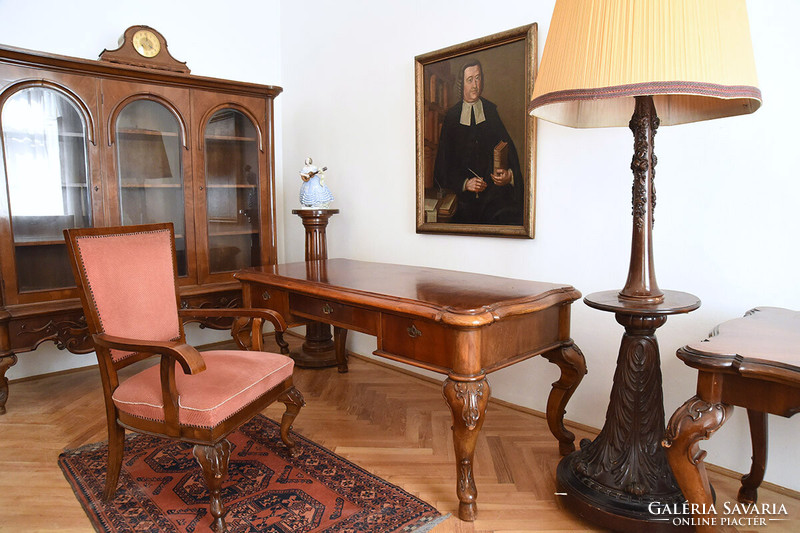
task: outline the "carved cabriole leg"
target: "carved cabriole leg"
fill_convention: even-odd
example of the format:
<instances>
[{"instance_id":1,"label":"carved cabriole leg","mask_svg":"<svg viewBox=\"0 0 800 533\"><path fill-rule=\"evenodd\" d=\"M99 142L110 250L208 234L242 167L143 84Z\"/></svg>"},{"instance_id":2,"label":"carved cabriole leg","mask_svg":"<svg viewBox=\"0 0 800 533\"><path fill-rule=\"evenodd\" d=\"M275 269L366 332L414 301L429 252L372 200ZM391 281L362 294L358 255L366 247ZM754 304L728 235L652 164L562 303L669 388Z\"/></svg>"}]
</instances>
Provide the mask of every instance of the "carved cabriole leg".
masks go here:
<instances>
[{"instance_id":1,"label":"carved cabriole leg","mask_svg":"<svg viewBox=\"0 0 800 533\"><path fill-rule=\"evenodd\" d=\"M124 428L115 423L108 422L108 459L106 477L106 483L104 493L104 498L106 501L113 499L117 486L122 464L124 449L124 442L125 432Z\"/></svg>"},{"instance_id":2,"label":"carved cabriole leg","mask_svg":"<svg viewBox=\"0 0 800 533\"><path fill-rule=\"evenodd\" d=\"M336 359L339 373L348 373L348 367L346 347L346 341L348 330L340 327L334 327L334 346Z\"/></svg>"},{"instance_id":3,"label":"carved cabriole leg","mask_svg":"<svg viewBox=\"0 0 800 533\"><path fill-rule=\"evenodd\" d=\"M286 405L286 410L282 416L281 425L281 439L287 447L290 457L295 457L297 453L296 447L296 443L291 437L290 432L292 428L292 424L300 410L305 404L303 396L295 387L291 387L279 396L278 400Z\"/></svg>"},{"instance_id":4,"label":"carved cabriole leg","mask_svg":"<svg viewBox=\"0 0 800 533\"><path fill-rule=\"evenodd\" d=\"M463 377L451 374L443 383L443 394L451 410L453 423L452 427L455 453L457 464L457 495L459 499L459 519L467 521L474 521L477 515L477 492L473 475L473 458L479 432L484 422L486 409L490 394L490 388L485 376L480 376L476 379L465 381Z\"/></svg>"},{"instance_id":5,"label":"carved cabriole leg","mask_svg":"<svg viewBox=\"0 0 800 533\"><path fill-rule=\"evenodd\" d=\"M221 498L221 490L223 481L227 478L231 444L224 439L214 445L209 446L203 445L194 445L193 453L202 470L203 475L210 494L210 501L209 508L212 515L211 529L218 533L228 532L224 517L226 510Z\"/></svg>"},{"instance_id":6,"label":"carved cabriole leg","mask_svg":"<svg viewBox=\"0 0 800 533\"><path fill-rule=\"evenodd\" d=\"M752 447L753 451L752 460L752 464L750 472L742 477L742 484L737 497L738 501L744 503L756 503L757 499L757 490L764 478L767 460L767 447L768 433L767 414L763 412L747 409L750 428Z\"/></svg>"},{"instance_id":7,"label":"carved cabriole leg","mask_svg":"<svg viewBox=\"0 0 800 533\"><path fill-rule=\"evenodd\" d=\"M5 414L6 412L6 404L9 393L8 380L5 376L7 370L12 366L17 363L17 356L13 354L0 358L0 415Z\"/></svg>"},{"instance_id":8,"label":"carved cabriole leg","mask_svg":"<svg viewBox=\"0 0 800 533\"><path fill-rule=\"evenodd\" d=\"M689 503L703 505L707 511L713 503L712 492L703 460L707 452L699 449L699 441L710 437L732 414L733 406L721 403L709 403L695 396L683 404L671 417L662 445L666 450L666 454L673 473L684 495ZM715 526L702 526L704 520L696 520L698 524L695 529L699 532L706 531L715 531ZM713 518L712 514L706 515L695 515L695 519Z\"/></svg>"},{"instance_id":9,"label":"carved cabriole leg","mask_svg":"<svg viewBox=\"0 0 800 533\"><path fill-rule=\"evenodd\" d=\"M572 343L568 345L542 354L545 358L559 367L561 371L560 379L552 384L552 389L547 401L547 420L550 431L559 440L559 452L563 456L575 451L574 439L575 435L564 427L565 408L567 403L587 372L585 359L579 348Z\"/></svg>"}]
</instances>

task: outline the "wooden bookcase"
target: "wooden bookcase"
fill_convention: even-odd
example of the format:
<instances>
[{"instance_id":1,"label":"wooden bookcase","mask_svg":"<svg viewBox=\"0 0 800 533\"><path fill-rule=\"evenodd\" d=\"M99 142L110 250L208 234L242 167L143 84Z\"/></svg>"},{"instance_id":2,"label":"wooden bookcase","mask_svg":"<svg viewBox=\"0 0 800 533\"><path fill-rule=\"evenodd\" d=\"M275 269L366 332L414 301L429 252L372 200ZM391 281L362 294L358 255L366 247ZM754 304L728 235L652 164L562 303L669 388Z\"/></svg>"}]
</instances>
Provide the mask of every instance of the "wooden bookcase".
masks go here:
<instances>
[{"instance_id":1,"label":"wooden bookcase","mask_svg":"<svg viewBox=\"0 0 800 533\"><path fill-rule=\"evenodd\" d=\"M97 62L0 46L0 413L4 413L8 390L5 371L17 361L17 354L34 350L40 343L53 340L59 348L82 354L93 350L78 299L62 233L63 228L173 222L175 229L182 304L187 307L240 305L241 291L231 274L244 267L276 263L273 101L282 88L190 75L188 67L170 56L163 36L151 28L136 26L127 29L117 50L104 50ZM151 42L158 40L157 53L136 51L134 35L144 32ZM206 327L223 327L227 324L207 322Z\"/></svg>"}]
</instances>

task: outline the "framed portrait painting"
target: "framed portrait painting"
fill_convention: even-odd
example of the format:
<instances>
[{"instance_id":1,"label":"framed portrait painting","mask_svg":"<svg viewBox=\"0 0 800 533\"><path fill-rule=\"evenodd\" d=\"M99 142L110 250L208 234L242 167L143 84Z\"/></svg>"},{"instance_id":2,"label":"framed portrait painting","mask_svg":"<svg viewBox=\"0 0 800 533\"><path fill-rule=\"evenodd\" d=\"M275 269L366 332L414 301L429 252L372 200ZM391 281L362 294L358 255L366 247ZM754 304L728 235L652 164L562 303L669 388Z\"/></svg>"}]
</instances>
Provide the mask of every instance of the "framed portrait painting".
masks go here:
<instances>
[{"instance_id":1,"label":"framed portrait painting","mask_svg":"<svg viewBox=\"0 0 800 533\"><path fill-rule=\"evenodd\" d=\"M416 219L417 233L433 233L483 235L534 238L536 167L536 120L527 113L537 68L537 27L536 23L421 55L415 57L417 179Z\"/></svg>"}]
</instances>

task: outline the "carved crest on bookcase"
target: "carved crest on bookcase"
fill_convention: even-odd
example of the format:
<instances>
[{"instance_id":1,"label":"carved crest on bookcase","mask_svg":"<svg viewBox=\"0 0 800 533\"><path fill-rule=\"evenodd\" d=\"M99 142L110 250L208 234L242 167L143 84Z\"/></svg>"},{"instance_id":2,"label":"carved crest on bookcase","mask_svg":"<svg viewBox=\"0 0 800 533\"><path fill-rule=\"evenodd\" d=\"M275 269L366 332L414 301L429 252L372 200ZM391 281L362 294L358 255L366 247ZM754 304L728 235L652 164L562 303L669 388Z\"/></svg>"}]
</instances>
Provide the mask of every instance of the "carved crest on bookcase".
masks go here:
<instances>
[{"instance_id":1,"label":"carved crest on bookcase","mask_svg":"<svg viewBox=\"0 0 800 533\"><path fill-rule=\"evenodd\" d=\"M168 52L166 39L156 30L150 27L142 25L130 26L119 39L119 48L112 50L105 49L100 55L99 60L146 68L156 69L189 74L190 70L185 62L178 61Z\"/></svg>"}]
</instances>

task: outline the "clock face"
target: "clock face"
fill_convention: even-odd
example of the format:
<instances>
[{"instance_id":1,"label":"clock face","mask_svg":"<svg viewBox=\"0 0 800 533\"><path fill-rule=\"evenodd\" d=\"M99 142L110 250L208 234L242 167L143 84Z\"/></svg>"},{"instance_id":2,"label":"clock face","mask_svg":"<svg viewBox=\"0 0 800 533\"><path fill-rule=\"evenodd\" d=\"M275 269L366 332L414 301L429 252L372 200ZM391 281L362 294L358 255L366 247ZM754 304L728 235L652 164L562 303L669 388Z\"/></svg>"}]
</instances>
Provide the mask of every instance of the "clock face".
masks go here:
<instances>
[{"instance_id":1,"label":"clock face","mask_svg":"<svg viewBox=\"0 0 800 533\"><path fill-rule=\"evenodd\" d=\"M146 30L139 30L132 36L132 43L135 50L144 57L149 58L156 56L160 52L161 46L159 39L153 32Z\"/></svg>"}]
</instances>

